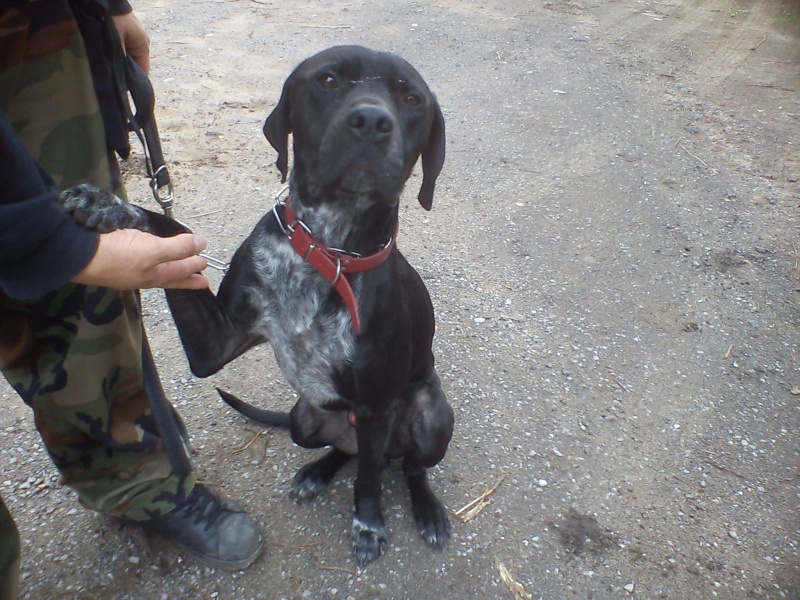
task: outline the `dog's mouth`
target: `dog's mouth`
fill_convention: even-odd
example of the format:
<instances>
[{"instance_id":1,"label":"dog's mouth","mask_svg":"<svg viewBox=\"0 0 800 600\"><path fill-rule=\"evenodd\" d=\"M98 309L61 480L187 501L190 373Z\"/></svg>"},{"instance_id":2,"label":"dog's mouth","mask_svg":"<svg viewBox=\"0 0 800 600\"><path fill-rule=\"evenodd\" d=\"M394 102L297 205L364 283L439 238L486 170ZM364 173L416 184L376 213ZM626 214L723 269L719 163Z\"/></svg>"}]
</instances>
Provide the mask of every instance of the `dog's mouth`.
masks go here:
<instances>
[{"instance_id":1,"label":"dog's mouth","mask_svg":"<svg viewBox=\"0 0 800 600\"><path fill-rule=\"evenodd\" d=\"M315 196L326 195L331 192L338 194L344 193L349 195L368 196L374 199L379 198L387 202L394 202L398 200L404 184L402 176L391 160L384 157L380 160L376 160L372 157L362 156L346 165L335 168L331 161L325 162L326 166L310 182L309 191Z\"/></svg>"},{"instance_id":2,"label":"dog's mouth","mask_svg":"<svg viewBox=\"0 0 800 600\"><path fill-rule=\"evenodd\" d=\"M359 160L347 168L338 180L338 186L341 191L360 194L367 194L375 191L379 188L378 178L365 160Z\"/></svg>"}]
</instances>

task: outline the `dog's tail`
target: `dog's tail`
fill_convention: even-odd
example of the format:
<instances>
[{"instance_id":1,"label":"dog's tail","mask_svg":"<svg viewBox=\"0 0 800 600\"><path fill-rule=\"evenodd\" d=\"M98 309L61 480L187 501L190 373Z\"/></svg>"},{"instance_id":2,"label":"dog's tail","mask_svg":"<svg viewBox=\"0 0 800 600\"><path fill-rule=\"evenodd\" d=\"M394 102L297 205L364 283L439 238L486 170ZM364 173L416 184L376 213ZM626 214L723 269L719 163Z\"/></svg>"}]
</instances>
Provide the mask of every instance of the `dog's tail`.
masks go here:
<instances>
[{"instance_id":1,"label":"dog's tail","mask_svg":"<svg viewBox=\"0 0 800 600\"><path fill-rule=\"evenodd\" d=\"M227 404L240 413L249 418L260 423L271 426L286 429L290 429L290 418L288 413L262 409L251 405L241 400L235 396L217 387L216 389L222 398Z\"/></svg>"}]
</instances>

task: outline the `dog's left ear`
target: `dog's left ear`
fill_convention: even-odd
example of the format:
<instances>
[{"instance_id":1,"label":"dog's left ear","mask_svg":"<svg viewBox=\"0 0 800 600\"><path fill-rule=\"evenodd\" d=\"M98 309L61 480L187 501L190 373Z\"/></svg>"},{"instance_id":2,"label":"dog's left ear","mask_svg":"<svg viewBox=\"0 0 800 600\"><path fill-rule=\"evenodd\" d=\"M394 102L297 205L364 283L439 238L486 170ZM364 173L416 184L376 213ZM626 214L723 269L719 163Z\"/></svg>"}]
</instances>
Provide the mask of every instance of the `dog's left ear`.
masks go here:
<instances>
[{"instance_id":1,"label":"dog's left ear","mask_svg":"<svg viewBox=\"0 0 800 600\"><path fill-rule=\"evenodd\" d=\"M445 125L443 115L438 103L434 98L434 117L427 145L422 152L423 181L418 195L418 199L422 207L426 210L430 210L432 206L434 189L436 180L442 169L445 157Z\"/></svg>"},{"instance_id":2,"label":"dog's left ear","mask_svg":"<svg viewBox=\"0 0 800 600\"><path fill-rule=\"evenodd\" d=\"M281 182L285 183L288 173L288 136L292 131L290 117L290 106L288 89L291 77L285 83L282 92L281 98L276 106L267 118L263 127L263 132L265 136L274 149L278 152L278 157L275 164L281 173L282 177Z\"/></svg>"}]
</instances>

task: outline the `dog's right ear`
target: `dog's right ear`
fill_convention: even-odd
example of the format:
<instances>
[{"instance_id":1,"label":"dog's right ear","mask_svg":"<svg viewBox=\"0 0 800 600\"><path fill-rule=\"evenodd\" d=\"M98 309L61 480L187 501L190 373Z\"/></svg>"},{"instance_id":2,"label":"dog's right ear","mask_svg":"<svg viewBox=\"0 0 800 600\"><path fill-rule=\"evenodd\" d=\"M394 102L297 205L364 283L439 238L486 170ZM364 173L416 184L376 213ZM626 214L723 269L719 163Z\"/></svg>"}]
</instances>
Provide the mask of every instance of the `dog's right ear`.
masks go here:
<instances>
[{"instance_id":1,"label":"dog's right ear","mask_svg":"<svg viewBox=\"0 0 800 600\"><path fill-rule=\"evenodd\" d=\"M263 132L265 136L274 149L278 152L278 157L275 164L281 173L282 177L281 182L285 183L288 173L288 136L292 131L290 118L289 85L291 78L284 83L281 97L278 103L266 120L263 128Z\"/></svg>"}]
</instances>

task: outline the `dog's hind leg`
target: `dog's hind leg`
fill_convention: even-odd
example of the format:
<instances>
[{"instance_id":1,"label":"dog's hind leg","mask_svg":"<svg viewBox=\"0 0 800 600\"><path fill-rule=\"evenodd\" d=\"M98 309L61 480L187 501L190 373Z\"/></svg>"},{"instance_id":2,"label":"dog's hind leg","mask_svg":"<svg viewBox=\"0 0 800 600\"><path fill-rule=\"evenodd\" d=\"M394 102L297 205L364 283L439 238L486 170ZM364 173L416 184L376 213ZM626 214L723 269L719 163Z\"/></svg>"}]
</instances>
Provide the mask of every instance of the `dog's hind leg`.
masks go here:
<instances>
[{"instance_id":1,"label":"dog's hind leg","mask_svg":"<svg viewBox=\"0 0 800 600\"><path fill-rule=\"evenodd\" d=\"M353 457L334 448L318 460L308 464L301 468L295 476L292 485L292 495L299 502L311 500L321 493L330 483L338 471Z\"/></svg>"}]
</instances>

